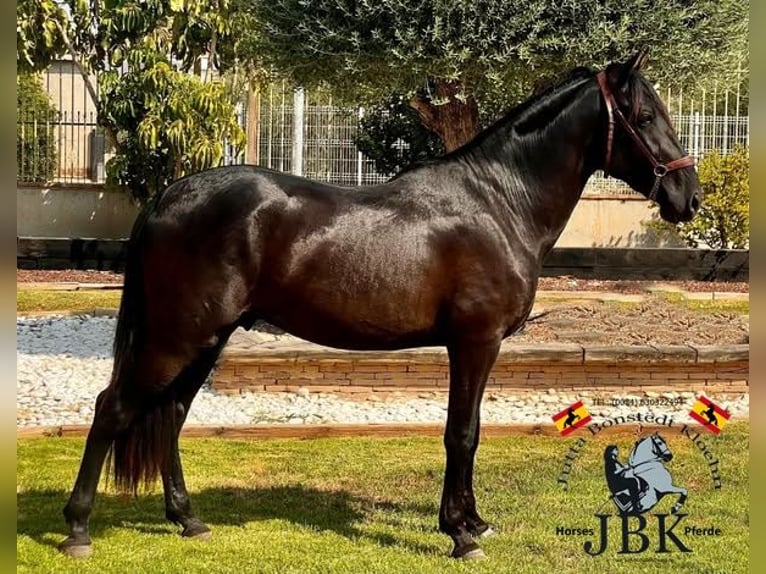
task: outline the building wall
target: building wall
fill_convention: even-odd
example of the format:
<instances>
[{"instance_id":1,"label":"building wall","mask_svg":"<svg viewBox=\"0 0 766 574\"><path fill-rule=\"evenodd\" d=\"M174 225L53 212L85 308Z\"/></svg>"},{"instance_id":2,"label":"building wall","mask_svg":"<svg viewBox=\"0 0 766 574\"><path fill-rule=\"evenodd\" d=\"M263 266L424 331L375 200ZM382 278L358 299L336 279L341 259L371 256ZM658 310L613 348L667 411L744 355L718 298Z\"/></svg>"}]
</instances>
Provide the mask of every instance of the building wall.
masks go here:
<instances>
[{"instance_id":1,"label":"building wall","mask_svg":"<svg viewBox=\"0 0 766 574\"><path fill-rule=\"evenodd\" d=\"M138 209L131 201L129 195L123 192L106 190L103 185L91 184L59 184L48 187L30 186L17 186L17 237L55 237L117 239L129 237L131 228Z\"/></svg>"},{"instance_id":2,"label":"building wall","mask_svg":"<svg viewBox=\"0 0 766 574\"><path fill-rule=\"evenodd\" d=\"M560 247L684 247L682 242L660 237L643 223L650 221L657 210L650 207L650 203L641 195L597 195L585 195L577 205L565 229L555 246Z\"/></svg>"},{"instance_id":3,"label":"building wall","mask_svg":"<svg viewBox=\"0 0 766 574\"><path fill-rule=\"evenodd\" d=\"M18 186L17 203L17 235L21 237L57 237L115 239L128 237L138 208L123 191L108 191L101 184L57 184L46 187L32 186ZM586 196L581 199L557 244L558 247L621 247L657 246L662 243L642 225L642 221L648 221L652 214L647 201L639 196Z\"/></svg>"}]
</instances>

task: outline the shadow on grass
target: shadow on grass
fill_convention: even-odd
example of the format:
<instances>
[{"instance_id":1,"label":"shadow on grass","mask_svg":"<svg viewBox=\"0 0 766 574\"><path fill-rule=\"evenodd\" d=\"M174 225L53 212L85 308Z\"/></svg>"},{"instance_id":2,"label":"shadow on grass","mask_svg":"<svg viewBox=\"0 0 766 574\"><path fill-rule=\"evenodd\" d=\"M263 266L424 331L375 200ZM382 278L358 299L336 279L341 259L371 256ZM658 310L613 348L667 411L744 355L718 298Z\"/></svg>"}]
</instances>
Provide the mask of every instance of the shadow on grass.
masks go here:
<instances>
[{"instance_id":1,"label":"shadow on grass","mask_svg":"<svg viewBox=\"0 0 766 574\"><path fill-rule=\"evenodd\" d=\"M330 531L352 540L369 540L382 547L398 547L404 550L432 554L442 552L444 548L416 543L404 531L402 537L389 533L367 533L360 525L367 518L361 509L374 508L397 513L412 512L430 516L434 509L428 506L375 501L343 491L326 491L297 485L266 488L211 488L192 493L192 504L197 515L213 530L218 526L243 526L250 522L268 520L281 520L317 531ZM165 519L163 495L159 493L143 494L136 498L110 493L100 492L97 496L90 525L91 536L95 539L111 527L131 528L139 533L149 535L177 535L178 528ZM69 493L60 490L25 491L17 495L17 534L28 536L43 545L54 546L66 536L66 525L61 511ZM59 530L62 536L55 540L51 535L51 530Z\"/></svg>"}]
</instances>

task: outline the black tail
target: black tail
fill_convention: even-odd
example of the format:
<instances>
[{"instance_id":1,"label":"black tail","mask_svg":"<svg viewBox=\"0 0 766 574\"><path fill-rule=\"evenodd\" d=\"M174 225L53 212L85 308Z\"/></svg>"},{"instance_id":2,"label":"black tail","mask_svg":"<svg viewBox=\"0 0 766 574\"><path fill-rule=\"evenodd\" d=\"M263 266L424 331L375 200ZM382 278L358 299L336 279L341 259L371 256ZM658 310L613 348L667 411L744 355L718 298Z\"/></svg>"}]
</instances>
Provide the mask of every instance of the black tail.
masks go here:
<instances>
[{"instance_id":1,"label":"black tail","mask_svg":"<svg viewBox=\"0 0 766 574\"><path fill-rule=\"evenodd\" d=\"M139 215L133 227L127 250L123 289L113 349L114 355L113 373L107 392L115 394L139 410L128 428L122 431L116 436L107 460L107 470L111 467L114 477L114 483L119 491L136 493L140 484L150 485L155 482L166 463L176 431L175 405L168 395L152 396L142 381L138 380L137 366L146 341L144 280L142 256L145 246L145 235L146 221L151 213L154 202L150 201Z\"/></svg>"}]
</instances>

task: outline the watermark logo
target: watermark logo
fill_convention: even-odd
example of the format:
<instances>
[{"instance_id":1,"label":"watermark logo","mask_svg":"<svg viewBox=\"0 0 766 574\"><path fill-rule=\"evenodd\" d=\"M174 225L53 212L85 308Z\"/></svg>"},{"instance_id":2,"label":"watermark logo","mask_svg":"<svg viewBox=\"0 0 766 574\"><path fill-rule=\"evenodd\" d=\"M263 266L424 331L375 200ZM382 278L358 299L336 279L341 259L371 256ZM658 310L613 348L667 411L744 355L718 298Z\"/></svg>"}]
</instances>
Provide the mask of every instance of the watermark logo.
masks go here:
<instances>
[{"instance_id":1,"label":"watermark logo","mask_svg":"<svg viewBox=\"0 0 766 574\"><path fill-rule=\"evenodd\" d=\"M719 434L731 415L726 411L708 399L704 396L699 396L689 414L693 419L701 424L708 430L714 434Z\"/></svg>"},{"instance_id":2,"label":"watermark logo","mask_svg":"<svg viewBox=\"0 0 766 574\"><path fill-rule=\"evenodd\" d=\"M637 424L635 441L622 452L616 442L605 447L601 453L603 477L599 491L607 495L603 503L589 516L585 516L575 524L556 526L556 534L563 537L587 537L579 543L583 551L590 556L598 556L611 551L620 554L640 554L647 551L658 553L693 552L691 537L721 535L721 529L713 525L705 527L683 525L684 520L688 515L683 511L688 495L687 487L675 481L671 473L674 456L665 438L675 434L689 440L704 458L709 468L714 490L721 488L719 463L708 442L688 424L677 424L671 415L637 412L596 421L588 415L589 423L582 424L570 413L579 414L575 404L554 416L557 428L562 435L582 426L588 431L572 442L561 466L557 481L564 491L569 490L570 476L577 460L586 452L587 436L595 436L603 431L620 425ZM669 511L657 512L655 508L666 496L673 501ZM701 401L701 407L695 404L694 411L700 416L713 403ZM645 424L662 427L650 434L641 434ZM610 523L618 523L616 541L610 539ZM715 428L719 431L728 418L721 415ZM714 404L712 414L719 415L719 411Z\"/></svg>"},{"instance_id":3,"label":"watermark logo","mask_svg":"<svg viewBox=\"0 0 766 574\"><path fill-rule=\"evenodd\" d=\"M566 436L575 430L588 424L592 419L590 414L582 401L578 401L554 415L552 419L561 436Z\"/></svg>"},{"instance_id":4,"label":"watermark logo","mask_svg":"<svg viewBox=\"0 0 766 574\"><path fill-rule=\"evenodd\" d=\"M604 449L604 468L606 483L611 494L611 498L620 513L624 515L635 515L642 514L652 509L664 495L675 494L679 496L671 510L672 515L678 513L687 499L687 489L673 484L673 478L664 464L672 460L673 456L666 442L660 434L656 432L651 435L640 439L636 442L625 466L620 462L618 445L611 444Z\"/></svg>"}]
</instances>

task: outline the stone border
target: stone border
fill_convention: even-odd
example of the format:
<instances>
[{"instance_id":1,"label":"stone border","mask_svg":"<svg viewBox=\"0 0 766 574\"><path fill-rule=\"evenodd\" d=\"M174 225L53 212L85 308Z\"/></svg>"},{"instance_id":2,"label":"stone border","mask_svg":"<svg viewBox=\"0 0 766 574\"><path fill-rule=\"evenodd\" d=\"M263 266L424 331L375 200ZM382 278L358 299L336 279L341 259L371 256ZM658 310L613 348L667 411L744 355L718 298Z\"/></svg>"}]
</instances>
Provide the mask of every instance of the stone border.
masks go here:
<instances>
[{"instance_id":1,"label":"stone border","mask_svg":"<svg viewBox=\"0 0 766 574\"><path fill-rule=\"evenodd\" d=\"M709 394L745 394L749 392L749 345L710 345L583 346L575 344L548 344L526 345L505 343L502 348L487 384L487 390L510 391L517 393L540 393L552 388L559 392L594 391L612 393L658 393L676 391L705 392ZM244 391L295 392L303 386L314 392L360 393L448 391L448 360L446 349L435 347L389 352L344 351L305 343L276 342L259 345L249 350L235 349L224 350L212 378L212 386L217 391L234 394Z\"/></svg>"}]
</instances>

